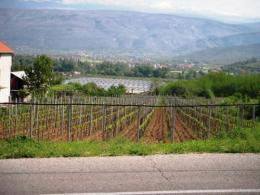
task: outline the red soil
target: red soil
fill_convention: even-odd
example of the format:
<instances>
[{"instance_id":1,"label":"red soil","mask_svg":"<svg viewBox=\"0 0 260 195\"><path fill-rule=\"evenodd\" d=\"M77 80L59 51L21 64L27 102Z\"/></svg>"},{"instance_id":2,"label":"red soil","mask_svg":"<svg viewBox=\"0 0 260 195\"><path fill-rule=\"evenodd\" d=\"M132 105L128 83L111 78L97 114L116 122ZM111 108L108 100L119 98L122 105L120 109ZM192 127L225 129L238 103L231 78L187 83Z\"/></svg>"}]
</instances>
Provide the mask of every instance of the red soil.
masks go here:
<instances>
[{"instance_id":1,"label":"red soil","mask_svg":"<svg viewBox=\"0 0 260 195\"><path fill-rule=\"evenodd\" d=\"M151 120L146 129L144 134L144 138L146 142L151 143L166 142L167 140L167 136L168 130L166 118L166 111L164 108L160 108L155 110Z\"/></svg>"},{"instance_id":2,"label":"red soil","mask_svg":"<svg viewBox=\"0 0 260 195\"><path fill-rule=\"evenodd\" d=\"M121 136L125 138L130 139L132 141L136 141L137 139L137 120L132 120L134 121L127 126L125 128L122 132Z\"/></svg>"},{"instance_id":3,"label":"red soil","mask_svg":"<svg viewBox=\"0 0 260 195\"><path fill-rule=\"evenodd\" d=\"M195 138L191 130L192 129L189 129L181 119L181 118L177 113L176 116L176 122L175 127L174 138L176 142L181 142L189 140L195 139Z\"/></svg>"}]
</instances>

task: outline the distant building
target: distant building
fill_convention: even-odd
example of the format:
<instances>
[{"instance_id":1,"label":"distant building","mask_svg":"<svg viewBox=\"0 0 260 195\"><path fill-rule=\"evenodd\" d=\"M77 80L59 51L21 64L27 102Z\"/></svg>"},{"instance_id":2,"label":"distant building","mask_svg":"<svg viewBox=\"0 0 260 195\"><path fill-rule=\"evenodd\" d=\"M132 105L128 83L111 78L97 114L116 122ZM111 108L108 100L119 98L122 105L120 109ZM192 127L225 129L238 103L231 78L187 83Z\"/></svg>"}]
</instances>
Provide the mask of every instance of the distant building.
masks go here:
<instances>
[{"instance_id":1,"label":"distant building","mask_svg":"<svg viewBox=\"0 0 260 195\"><path fill-rule=\"evenodd\" d=\"M80 75L81 73L82 72L74 71L73 74L76 75Z\"/></svg>"},{"instance_id":2,"label":"distant building","mask_svg":"<svg viewBox=\"0 0 260 195\"><path fill-rule=\"evenodd\" d=\"M24 79L24 78L26 75L24 71L19 71L15 72L11 72L11 98L13 102L15 100L21 98L19 94L19 91L23 89L24 89L25 84Z\"/></svg>"},{"instance_id":3,"label":"distant building","mask_svg":"<svg viewBox=\"0 0 260 195\"><path fill-rule=\"evenodd\" d=\"M168 68L169 66L165 64L155 64L152 66L156 69L159 69Z\"/></svg>"},{"instance_id":4,"label":"distant building","mask_svg":"<svg viewBox=\"0 0 260 195\"><path fill-rule=\"evenodd\" d=\"M183 67L186 68L193 68L194 66L194 64L184 64Z\"/></svg>"},{"instance_id":5,"label":"distant building","mask_svg":"<svg viewBox=\"0 0 260 195\"><path fill-rule=\"evenodd\" d=\"M169 72L172 72L170 73L177 74L182 74L183 72L184 71L174 70Z\"/></svg>"},{"instance_id":6,"label":"distant building","mask_svg":"<svg viewBox=\"0 0 260 195\"><path fill-rule=\"evenodd\" d=\"M13 50L7 46L7 45L0 41L0 103L7 102L9 102L10 94L10 84L11 70L12 62Z\"/></svg>"},{"instance_id":7,"label":"distant building","mask_svg":"<svg viewBox=\"0 0 260 195\"><path fill-rule=\"evenodd\" d=\"M133 68L137 65L129 63L128 66L129 68Z\"/></svg>"}]
</instances>

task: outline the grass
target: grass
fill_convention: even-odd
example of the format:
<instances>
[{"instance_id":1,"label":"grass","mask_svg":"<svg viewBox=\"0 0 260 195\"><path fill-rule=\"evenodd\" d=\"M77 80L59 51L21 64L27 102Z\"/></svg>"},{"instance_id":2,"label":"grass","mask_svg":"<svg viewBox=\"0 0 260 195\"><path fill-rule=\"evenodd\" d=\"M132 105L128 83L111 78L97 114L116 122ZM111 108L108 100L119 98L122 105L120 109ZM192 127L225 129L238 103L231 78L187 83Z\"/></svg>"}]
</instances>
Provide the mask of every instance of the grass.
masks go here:
<instances>
[{"instance_id":1,"label":"grass","mask_svg":"<svg viewBox=\"0 0 260 195\"><path fill-rule=\"evenodd\" d=\"M55 157L78 157L101 156L139 155L163 154L188 153L260 153L260 127L256 128L248 129L235 129L228 132L221 132L214 138L205 141L201 140L197 141L191 141L182 143L164 144L156 144L134 143L124 139L114 139L106 142L92 141L64 142L52 142L42 141L38 142L25 137L18 137L14 139L4 141L0 141L0 159L15 158L32 158Z\"/></svg>"}]
</instances>

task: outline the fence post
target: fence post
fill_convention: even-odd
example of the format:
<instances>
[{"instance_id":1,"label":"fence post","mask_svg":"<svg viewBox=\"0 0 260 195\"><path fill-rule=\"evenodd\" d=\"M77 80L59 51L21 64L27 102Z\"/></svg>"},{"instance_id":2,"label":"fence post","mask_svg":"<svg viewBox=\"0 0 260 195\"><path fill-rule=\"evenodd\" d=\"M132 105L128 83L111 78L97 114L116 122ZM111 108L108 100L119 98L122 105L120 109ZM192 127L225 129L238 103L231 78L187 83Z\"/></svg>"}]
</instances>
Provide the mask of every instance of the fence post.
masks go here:
<instances>
[{"instance_id":1,"label":"fence post","mask_svg":"<svg viewBox=\"0 0 260 195\"><path fill-rule=\"evenodd\" d=\"M80 111L79 116L80 114L79 118L80 116L79 121L80 135L80 137L79 139L83 139L83 131L82 118L82 106L81 104L79 110L80 108L79 113Z\"/></svg>"},{"instance_id":2,"label":"fence post","mask_svg":"<svg viewBox=\"0 0 260 195\"><path fill-rule=\"evenodd\" d=\"M237 119L236 124L237 122L236 126L237 124L237 128L240 128L240 107L238 104L237 109Z\"/></svg>"},{"instance_id":3,"label":"fence post","mask_svg":"<svg viewBox=\"0 0 260 195\"><path fill-rule=\"evenodd\" d=\"M40 137L39 126L39 105L36 105L36 123L37 135L37 139L39 142Z\"/></svg>"},{"instance_id":4,"label":"fence post","mask_svg":"<svg viewBox=\"0 0 260 195\"><path fill-rule=\"evenodd\" d=\"M226 131L230 130L229 129L230 120L229 117L229 107L227 106L223 107L225 108L225 113L223 109L225 119L223 119L224 129Z\"/></svg>"},{"instance_id":5,"label":"fence post","mask_svg":"<svg viewBox=\"0 0 260 195\"><path fill-rule=\"evenodd\" d=\"M119 124L120 114L120 107L117 107L117 114L116 127L116 134L120 133L119 132L119 126L120 122Z\"/></svg>"},{"instance_id":6,"label":"fence post","mask_svg":"<svg viewBox=\"0 0 260 195\"><path fill-rule=\"evenodd\" d=\"M2 137L0 134L0 138L6 139L5 138L5 131L4 116L3 112L0 108L0 120L1 126L0 127L1 127L0 131L2 131Z\"/></svg>"},{"instance_id":7,"label":"fence post","mask_svg":"<svg viewBox=\"0 0 260 195\"><path fill-rule=\"evenodd\" d=\"M72 119L72 101L73 103L72 98L72 96L70 96L69 103L67 106L67 140L70 141L71 141L71 135Z\"/></svg>"},{"instance_id":8,"label":"fence post","mask_svg":"<svg viewBox=\"0 0 260 195\"><path fill-rule=\"evenodd\" d=\"M90 111L90 126L89 135L87 136L91 136L92 135L93 127L93 105L92 106L91 104ZM93 102L92 100L92 105L93 103Z\"/></svg>"},{"instance_id":9,"label":"fence post","mask_svg":"<svg viewBox=\"0 0 260 195\"><path fill-rule=\"evenodd\" d=\"M11 136L11 108L9 108L13 106L11 105L7 105L8 109L8 133L7 137L10 138Z\"/></svg>"},{"instance_id":10,"label":"fence post","mask_svg":"<svg viewBox=\"0 0 260 195\"><path fill-rule=\"evenodd\" d=\"M209 105L208 106L208 110L209 114L208 121L208 129L207 138L209 138L211 130L211 109Z\"/></svg>"},{"instance_id":11,"label":"fence post","mask_svg":"<svg viewBox=\"0 0 260 195\"><path fill-rule=\"evenodd\" d=\"M138 106L138 119L137 123L138 121L137 128L137 133L136 131L137 134L137 138L136 136L137 140L138 143L140 136L140 106Z\"/></svg>"},{"instance_id":12,"label":"fence post","mask_svg":"<svg viewBox=\"0 0 260 195\"><path fill-rule=\"evenodd\" d=\"M106 128L105 130L106 126L105 128L106 124L106 107L103 102L102 111L102 116L103 114L102 119L102 140L104 141L106 138L105 134Z\"/></svg>"},{"instance_id":13,"label":"fence post","mask_svg":"<svg viewBox=\"0 0 260 195\"><path fill-rule=\"evenodd\" d=\"M18 103L17 105L18 101L19 100L15 99L15 104L16 102L15 109L15 123L14 132L14 136L16 136L16 132L19 132L17 124L18 120L17 117L18 119Z\"/></svg>"},{"instance_id":14,"label":"fence post","mask_svg":"<svg viewBox=\"0 0 260 195\"><path fill-rule=\"evenodd\" d=\"M105 135L104 133L105 137L104 137L106 140L107 136L107 127L106 129L107 121L107 107L105 104L104 109L104 113L105 111L104 116L104 131Z\"/></svg>"},{"instance_id":15,"label":"fence post","mask_svg":"<svg viewBox=\"0 0 260 195\"><path fill-rule=\"evenodd\" d=\"M177 107L173 108L173 124L172 137L173 142L175 138L174 135L176 128L176 113L177 109L176 111Z\"/></svg>"},{"instance_id":16,"label":"fence post","mask_svg":"<svg viewBox=\"0 0 260 195\"><path fill-rule=\"evenodd\" d=\"M124 106L124 116L125 118L127 114L126 110L126 106ZM124 103L125 105L125 101L124 99Z\"/></svg>"},{"instance_id":17,"label":"fence post","mask_svg":"<svg viewBox=\"0 0 260 195\"><path fill-rule=\"evenodd\" d=\"M241 107L242 111L241 109L240 119L241 123L240 121L240 127L242 127L243 129L244 125L244 115L245 105L244 105Z\"/></svg>"},{"instance_id":18,"label":"fence post","mask_svg":"<svg viewBox=\"0 0 260 195\"><path fill-rule=\"evenodd\" d=\"M171 129L170 128L171 134L171 142L173 142L174 138L173 132L174 124L174 120L170 127ZM171 103L171 107L170 110L171 108L170 113L170 119L173 120L173 108Z\"/></svg>"},{"instance_id":19,"label":"fence post","mask_svg":"<svg viewBox=\"0 0 260 195\"><path fill-rule=\"evenodd\" d=\"M256 110L256 106L254 104L253 109L253 114L252 112L253 117L252 115L253 121L253 127L257 126L256 125L256 112L255 114Z\"/></svg>"},{"instance_id":20,"label":"fence post","mask_svg":"<svg viewBox=\"0 0 260 195\"><path fill-rule=\"evenodd\" d=\"M33 126L33 116L34 118L33 114L33 110L34 110L33 106L34 100L32 100L30 107L30 133L29 134L30 138L32 138Z\"/></svg>"},{"instance_id":21,"label":"fence post","mask_svg":"<svg viewBox=\"0 0 260 195\"><path fill-rule=\"evenodd\" d=\"M62 104L62 108L61 119L61 134L63 137L65 129L64 120L64 103L66 103L62 100L61 99Z\"/></svg>"}]
</instances>

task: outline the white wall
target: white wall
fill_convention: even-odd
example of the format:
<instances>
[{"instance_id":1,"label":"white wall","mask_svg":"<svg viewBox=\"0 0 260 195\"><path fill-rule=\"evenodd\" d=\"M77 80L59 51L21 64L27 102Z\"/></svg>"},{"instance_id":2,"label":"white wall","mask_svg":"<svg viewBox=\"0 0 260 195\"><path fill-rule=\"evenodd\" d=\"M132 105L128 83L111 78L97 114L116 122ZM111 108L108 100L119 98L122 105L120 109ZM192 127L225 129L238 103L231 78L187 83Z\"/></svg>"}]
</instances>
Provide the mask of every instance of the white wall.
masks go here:
<instances>
[{"instance_id":1,"label":"white wall","mask_svg":"<svg viewBox=\"0 0 260 195\"><path fill-rule=\"evenodd\" d=\"M10 83L12 59L12 55L10 54L0 54L0 85L1 87L5 87L4 89L0 89L0 103L7 102L9 101L10 91Z\"/></svg>"}]
</instances>

